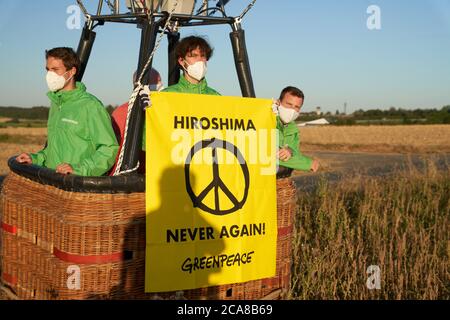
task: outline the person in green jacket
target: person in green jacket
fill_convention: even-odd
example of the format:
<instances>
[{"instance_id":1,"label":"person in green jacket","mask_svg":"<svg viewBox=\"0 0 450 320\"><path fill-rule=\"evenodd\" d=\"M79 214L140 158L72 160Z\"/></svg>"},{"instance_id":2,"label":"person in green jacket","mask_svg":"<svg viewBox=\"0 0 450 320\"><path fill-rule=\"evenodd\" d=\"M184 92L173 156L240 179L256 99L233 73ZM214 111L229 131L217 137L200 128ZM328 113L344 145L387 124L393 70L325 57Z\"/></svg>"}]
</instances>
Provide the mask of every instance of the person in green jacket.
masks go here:
<instances>
[{"instance_id":1,"label":"person in green jacket","mask_svg":"<svg viewBox=\"0 0 450 320\"><path fill-rule=\"evenodd\" d=\"M318 161L305 156L300 152L299 143L300 145L299 131L295 121L298 117L304 101L304 95L302 91L297 88L289 86L282 90L279 100L275 102L273 110L277 116L276 118L278 133L278 144L279 148L277 153L277 157L279 160L280 171L286 170L285 168L297 170L317 172L319 165Z\"/></svg>"},{"instance_id":2,"label":"person in green jacket","mask_svg":"<svg viewBox=\"0 0 450 320\"><path fill-rule=\"evenodd\" d=\"M183 71L183 76L181 76L179 82L163 90L163 92L172 92L198 94L217 95L221 95L216 91L209 87L205 78L207 71L207 63L213 54L213 50L207 41L201 37L195 36L190 36L182 39L178 44L175 50L178 63Z\"/></svg>"},{"instance_id":3,"label":"person in green jacket","mask_svg":"<svg viewBox=\"0 0 450 320\"><path fill-rule=\"evenodd\" d=\"M86 92L86 88L83 83L75 81L75 75L79 69L80 63L76 53L70 48L55 48L46 52L46 64L47 74L46 79L50 92L47 94L51 102L48 121L48 134L46 147L37 153L23 153L16 158L19 163L28 164L33 164L53 169L62 174L74 174L84 176L100 176L104 174L113 166L119 147L112 126L110 117L103 105L97 98Z\"/></svg>"},{"instance_id":4,"label":"person in green jacket","mask_svg":"<svg viewBox=\"0 0 450 320\"><path fill-rule=\"evenodd\" d=\"M213 50L207 41L201 37L195 36L190 36L182 39L177 45L175 49L175 53L177 57L178 63L183 70L183 74L180 78L178 83L170 86L160 92L169 92L194 94L221 95L217 91L209 87L205 78L207 71L207 63L213 54ZM142 150L146 150L146 126L144 122L142 145Z\"/></svg>"}]
</instances>

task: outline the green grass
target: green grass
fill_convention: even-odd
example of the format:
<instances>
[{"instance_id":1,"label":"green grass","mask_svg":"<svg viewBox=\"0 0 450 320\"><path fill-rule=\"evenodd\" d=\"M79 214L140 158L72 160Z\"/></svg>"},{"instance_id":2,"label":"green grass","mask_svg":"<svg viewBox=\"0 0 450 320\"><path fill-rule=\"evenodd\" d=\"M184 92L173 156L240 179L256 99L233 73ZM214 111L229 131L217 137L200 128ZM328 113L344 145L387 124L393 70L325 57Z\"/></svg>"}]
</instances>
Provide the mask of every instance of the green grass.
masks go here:
<instances>
[{"instance_id":1,"label":"green grass","mask_svg":"<svg viewBox=\"0 0 450 320\"><path fill-rule=\"evenodd\" d=\"M0 134L0 143L18 144L22 145L29 144L41 144L46 141L44 140L46 139L39 136L34 136L16 135L4 134Z\"/></svg>"}]
</instances>

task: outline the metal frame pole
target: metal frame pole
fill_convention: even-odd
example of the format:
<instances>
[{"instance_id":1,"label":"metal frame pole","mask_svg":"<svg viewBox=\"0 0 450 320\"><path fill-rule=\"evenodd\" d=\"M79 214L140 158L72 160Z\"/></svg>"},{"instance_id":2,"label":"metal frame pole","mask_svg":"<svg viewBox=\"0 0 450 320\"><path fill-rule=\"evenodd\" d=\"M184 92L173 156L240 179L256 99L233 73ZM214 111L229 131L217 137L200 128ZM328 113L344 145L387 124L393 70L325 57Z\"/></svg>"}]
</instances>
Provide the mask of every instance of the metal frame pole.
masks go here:
<instances>
[{"instance_id":1,"label":"metal frame pole","mask_svg":"<svg viewBox=\"0 0 450 320\"><path fill-rule=\"evenodd\" d=\"M170 32L167 34L168 40L168 86L178 83L180 76L180 69L175 51L175 49L180 39L180 33L178 32Z\"/></svg>"},{"instance_id":2,"label":"metal frame pole","mask_svg":"<svg viewBox=\"0 0 450 320\"><path fill-rule=\"evenodd\" d=\"M256 97L255 91L253 83L246 45L245 38L245 33L241 26L239 21L236 21L232 26L233 31L230 33L230 37L234 55L235 64L242 93L243 97Z\"/></svg>"},{"instance_id":3,"label":"metal frame pole","mask_svg":"<svg viewBox=\"0 0 450 320\"><path fill-rule=\"evenodd\" d=\"M128 128L128 137L123 147L124 149L124 156L121 170L125 171L135 168L139 160L139 156L142 149L142 142L143 126L145 119L144 106L138 97L135 101L130 117ZM137 75L140 75L155 45L157 35L159 27L159 24L152 19L150 20L143 20L141 24L142 29L141 38L141 43L137 73ZM150 78L151 62L149 68L142 80L142 85L148 85Z\"/></svg>"},{"instance_id":4,"label":"metal frame pole","mask_svg":"<svg viewBox=\"0 0 450 320\"><path fill-rule=\"evenodd\" d=\"M81 35L80 40L77 51L77 54L81 62L79 71L77 70L76 80L81 81L83 77L90 57L91 51L95 41L96 33L92 29L92 21L86 22Z\"/></svg>"}]
</instances>

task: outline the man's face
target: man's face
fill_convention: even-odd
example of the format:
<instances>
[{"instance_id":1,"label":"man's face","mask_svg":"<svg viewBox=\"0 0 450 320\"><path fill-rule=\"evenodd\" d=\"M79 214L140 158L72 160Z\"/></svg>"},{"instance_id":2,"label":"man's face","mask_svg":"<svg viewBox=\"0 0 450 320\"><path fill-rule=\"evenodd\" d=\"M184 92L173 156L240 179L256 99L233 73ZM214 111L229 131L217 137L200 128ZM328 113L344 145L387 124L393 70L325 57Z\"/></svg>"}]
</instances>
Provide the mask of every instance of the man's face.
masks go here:
<instances>
[{"instance_id":1,"label":"man's face","mask_svg":"<svg viewBox=\"0 0 450 320\"><path fill-rule=\"evenodd\" d=\"M300 112L300 110L303 104L303 99L299 97L293 95L288 92L289 93L286 93L281 101L280 101L282 106L283 106L286 108L294 109L296 112Z\"/></svg>"},{"instance_id":2,"label":"man's face","mask_svg":"<svg viewBox=\"0 0 450 320\"><path fill-rule=\"evenodd\" d=\"M197 48L191 51L183 58L179 58L179 63L187 68L186 63L187 61L187 64L192 65L197 62L200 61L208 62L207 61L207 59L204 53L203 54L199 47L197 47Z\"/></svg>"},{"instance_id":3,"label":"man's face","mask_svg":"<svg viewBox=\"0 0 450 320\"><path fill-rule=\"evenodd\" d=\"M74 75L76 69L74 68L68 72L67 71L62 60L54 57L49 56L47 60L46 66L46 70L48 71L52 71L59 75L64 75L65 78L68 79Z\"/></svg>"}]
</instances>

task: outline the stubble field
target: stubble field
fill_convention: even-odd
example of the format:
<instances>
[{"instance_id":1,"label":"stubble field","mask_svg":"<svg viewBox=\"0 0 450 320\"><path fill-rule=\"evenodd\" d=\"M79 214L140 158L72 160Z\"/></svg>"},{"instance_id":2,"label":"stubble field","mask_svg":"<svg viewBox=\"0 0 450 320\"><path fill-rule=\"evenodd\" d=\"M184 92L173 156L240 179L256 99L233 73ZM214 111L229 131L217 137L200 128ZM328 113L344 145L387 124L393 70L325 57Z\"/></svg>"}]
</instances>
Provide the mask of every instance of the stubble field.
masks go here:
<instances>
[{"instance_id":1,"label":"stubble field","mask_svg":"<svg viewBox=\"0 0 450 320\"><path fill-rule=\"evenodd\" d=\"M395 126L338 126L304 127L300 128L302 149L306 151L334 151L385 152L418 153L450 152L450 125L425 125Z\"/></svg>"}]
</instances>

